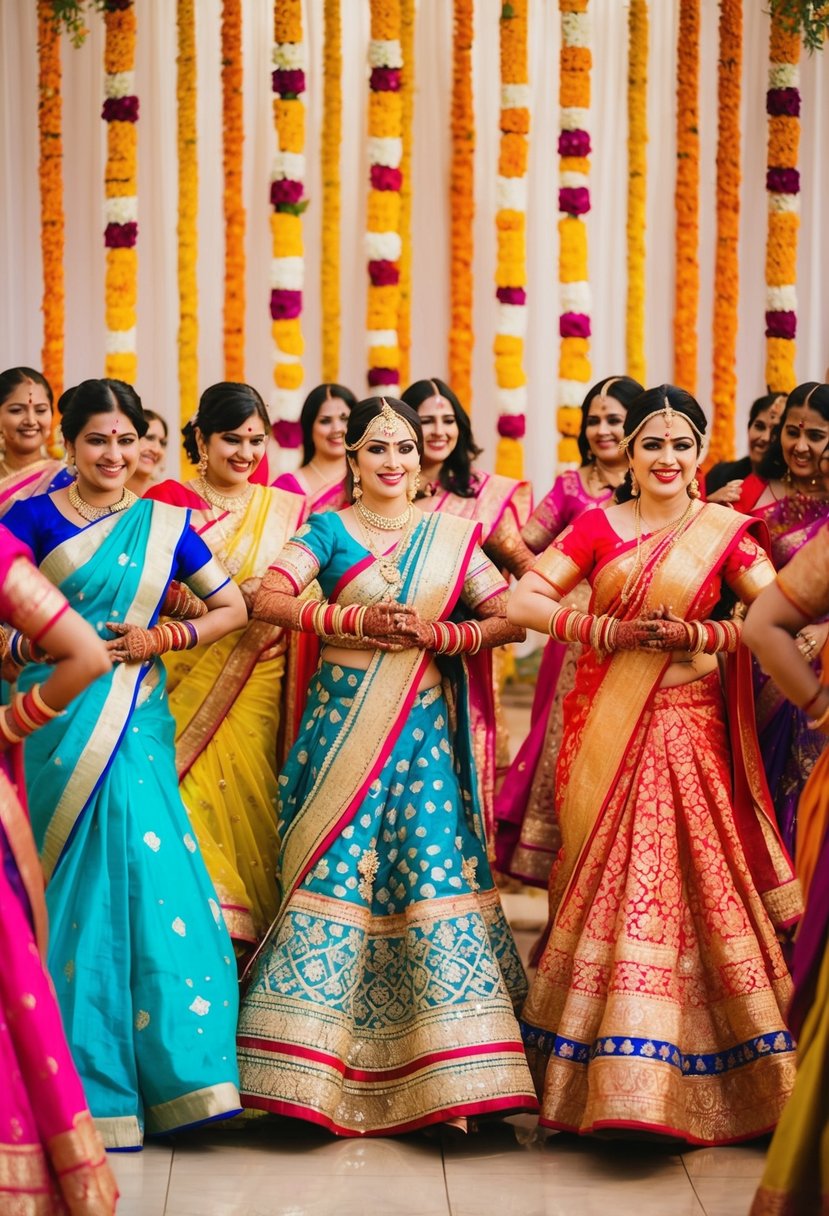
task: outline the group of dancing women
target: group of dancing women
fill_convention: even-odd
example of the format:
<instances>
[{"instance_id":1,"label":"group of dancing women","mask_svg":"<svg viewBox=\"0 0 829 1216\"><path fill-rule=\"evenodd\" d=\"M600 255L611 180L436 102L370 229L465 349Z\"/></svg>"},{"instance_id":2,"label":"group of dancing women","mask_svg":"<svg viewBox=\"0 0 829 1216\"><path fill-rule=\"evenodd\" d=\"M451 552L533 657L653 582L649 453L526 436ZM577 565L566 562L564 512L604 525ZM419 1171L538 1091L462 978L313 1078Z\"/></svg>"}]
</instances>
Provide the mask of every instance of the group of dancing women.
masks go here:
<instances>
[{"instance_id":1,"label":"group of dancing women","mask_svg":"<svg viewBox=\"0 0 829 1216\"><path fill-rule=\"evenodd\" d=\"M104 1150L138 1150L148 1138L231 1118L301 1118L340 1136L383 1136L530 1112L553 1131L723 1146L776 1132L753 1213L800 1216L829 1204L829 775L823 745L829 732L829 540L829 385L810 382L752 407L747 459L702 473L707 417L687 391L610 376L589 389L582 411L579 468L564 472L533 510L529 485L481 471L468 412L442 379L417 380L396 400L322 384L304 402L302 467L285 474L262 397L246 383L209 386L183 436L192 471L182 482L162 479L168 428L121 380L84 380L56 403L65 459L47 454L54 437L52 390L33 368L0 373L0 615L5 627L0 743L0 1055L11 1084L0 1090L0 1201L23 1213L109 1214L118 1197ZM546 636L528 735L510 766L499 700L503 647L523 641L529 628ZM548 918L527 979L500 902L498 875L547 888Z\"/></svg>"}]
</instances>

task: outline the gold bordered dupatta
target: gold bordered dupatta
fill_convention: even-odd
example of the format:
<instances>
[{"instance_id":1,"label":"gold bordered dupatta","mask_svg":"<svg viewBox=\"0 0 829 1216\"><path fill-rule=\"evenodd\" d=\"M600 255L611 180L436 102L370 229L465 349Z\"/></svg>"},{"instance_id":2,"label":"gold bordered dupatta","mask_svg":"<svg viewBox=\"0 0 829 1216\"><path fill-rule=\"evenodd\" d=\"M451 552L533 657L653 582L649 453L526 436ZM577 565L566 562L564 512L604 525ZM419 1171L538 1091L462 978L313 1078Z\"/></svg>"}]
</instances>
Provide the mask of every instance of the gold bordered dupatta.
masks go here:
<instances>
[{"instance_id":1,"label":"gold bordered dupatta","mask_svg":"<svg viewBox=\"0 0 829 1216\"><path fill-rule=\"evenodd\" d=\"M604 665L598 686L594 686L559 807L564 855L554 876L555 889L566 899L583 852L599 822L636 731L671 659L662 652L629 651L613 653ZM733 542L751 524L745 517L712 504L704 504L652 572L647 593L649 605L670 604L676 615L686 619L703 587L721 563ZM594 577L591 610L599 614L611 607L635 560L635 549L629 546L603 563ZM765 805L754 804L768 848L774 849L774 836ZM778 885L788 883L792 874L781 852L776 868Z\"/></svg>"},{"instance_id":2,"label":"gold bordered dupatta","mask_svg":"<svg viewBox=\"0 0 829 1216\"><path fill-rule=\"evenodd\" d=\"M417 648L395 653L376 652L340 728L337 738L331 741L316 780L304 806L285 834L281 860L282 914L292 893L330 842L342 831L361 804L362 795L376 776L392 748L417 691L419 679L431 659L429 654ZM416 527L404 565L404 582L399 601L414 605L424 620L444 619L452 609L462 589L469 560L480 533L480 526L451 516L437 514L422 518ZM378 602L387 586L375 560L359 564L337 598L340 604Z\"/></svg>"}]
</instances>

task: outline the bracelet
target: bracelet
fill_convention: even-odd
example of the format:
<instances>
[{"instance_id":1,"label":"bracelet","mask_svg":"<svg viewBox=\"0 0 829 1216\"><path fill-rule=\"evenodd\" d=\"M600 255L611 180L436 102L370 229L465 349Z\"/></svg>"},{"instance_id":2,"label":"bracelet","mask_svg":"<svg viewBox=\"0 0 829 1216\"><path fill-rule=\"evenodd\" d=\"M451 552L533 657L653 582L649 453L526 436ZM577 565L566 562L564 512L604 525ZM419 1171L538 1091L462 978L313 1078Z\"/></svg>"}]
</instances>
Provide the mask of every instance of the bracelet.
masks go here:
<instances>
[{"instance_id":1,"label":"bracelet","mask_svg":"<svg viewBox=\"0 0 829 1216\"><path fill-rule=\"evenodd\" d=\"M10 723L11 713L10 707L5 706L0 714L0 733L10 745L22 743L28 732L20 734L15 731Z\"/></svg>"},{"instance_id":2,"label":"bracelet","mask_svg":"<svg viewBox=\"0 0 829 1216\"><path fill-rule=\"evenodd\" d=\"M807 725L810 730L818 730L829 722L829 704L827 707L817 719L810 720Z\"/></svg>"},{"instance_id":3,"label":"bracelet","mask_svg":"<svg viewBox=\"0 0 829 1216\"><path fill-rule=\"evenodd\" d=\"M802 712L808 714L819 698L825 686L819 682L816 693L803 705L799 707Z\"/></svg>"}]
</instances>

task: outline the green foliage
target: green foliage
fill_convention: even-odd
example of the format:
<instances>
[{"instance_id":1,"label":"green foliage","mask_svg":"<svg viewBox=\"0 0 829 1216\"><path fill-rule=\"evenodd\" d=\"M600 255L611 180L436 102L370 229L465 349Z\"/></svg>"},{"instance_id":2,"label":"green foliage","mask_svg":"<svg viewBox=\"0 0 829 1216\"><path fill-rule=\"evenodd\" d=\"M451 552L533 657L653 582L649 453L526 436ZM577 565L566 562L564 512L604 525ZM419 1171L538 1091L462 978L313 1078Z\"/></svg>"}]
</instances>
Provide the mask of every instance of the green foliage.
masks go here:
<instances>
[{"instance_id":1,"label":"green foliage","mask_svg":"<svg viewBox=\"0 0 829 1216\"><path fill-rule=\"evenodd\" d=\"M782 22L791 32L799 34L804 44L810 52L822 49L824 41L829 33L829 2L818 0L770 0L770 12Z\"/></svg>"},{"instance_id":2,"label":"green foliage","mask_svg":"<svg viewBox=\"0 0 829 1216\"><path fill-rule=\"evenodd\" d=\"M50 0L56 28L67 32L73 45L79 48L83 43L89 31L86 25L86 14L90 11L104 12L107 5L107 0Z\"/></svg>"}]
</instances>

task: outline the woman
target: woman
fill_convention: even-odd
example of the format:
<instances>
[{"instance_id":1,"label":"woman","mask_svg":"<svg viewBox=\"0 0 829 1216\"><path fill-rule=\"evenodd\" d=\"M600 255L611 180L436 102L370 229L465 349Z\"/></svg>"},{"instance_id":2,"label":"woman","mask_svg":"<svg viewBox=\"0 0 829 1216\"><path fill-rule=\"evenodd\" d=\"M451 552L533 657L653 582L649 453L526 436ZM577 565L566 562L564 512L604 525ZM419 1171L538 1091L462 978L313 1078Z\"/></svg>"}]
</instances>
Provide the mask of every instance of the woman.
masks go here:
<instances>
[{"instance_id":1,"label":"woman","mask_svg":"<svg viewBox=\"0 0 829 1216\"><path fill-rule=\"evenodd\" d=\"M759 764L747 675L730 687L727 725L717 663L718 653L740 658L738 625L710 619L724 583L747 602L775 575L762 550L749 535L750 522L725 507L697 502L694 480L706 422L699 405L686 391L666 385L643 393L629 408L623 429L631 473L618 505L584 512L521 580L509 604L509 619L585 646L567 705L557 776L557 806L564 844L550 881L551 926L523 1016L525 1042L542 1099L542 1125L584 1133L610 1130L669 1135L692 1143L719 1144L759 1135L773 1126L794 1081L793 1046L782 1015L791 985L774 929L789 926L799 912L798 888L779 839ZM590 614L561 606L560 600L585 576L592 582Z\"/></svg>"},{"instance_id":2,"label":"woman","mask_svg":"<svg viewBox=\"0 0 829 1216\"><path fill-rule=\"evenodd\" d=\"M273 438L269 441L264 457L254 474L253 481L264 486L269 484L305 496L308 511L339 510L349 504L343 488L346 470L344 439L349 414L357 399L350 389L338 384L326 383L315 387L305 399L300 416L303 450L301 467L294 473L278 474L278 446Z\"/></svg>"},{"instance_id":3,"label":"woman","mask_svg":"<svg viewBox=\"0 0 829 1216\"><path fill-rule=\"evenodd\" d=\"M168 445L168 428L164 419L154 411L145 408L143 412L148 424L146 432L140 441L140 451L138 467L127 488L139 497L143 497L158 480L164 468L164 462Z\"/></svg>"},{"instance_id":4,"label":"woman","mask_svg":"<svg viewBox=\"0 0 829 1216\"><path fill-rule=\"evenodd\" d=\"M496 836L497 869L533 886L546 887L561 837L554 813L554 778L563 724L563 702L575 679L576 649L550 639L544 651L533 700L530 731L506 775L495 800ZM540 553L585 509L609 504L627 469L627 460L619 448L627 407L644 389L630 377L608 377L591 387L584 399L578 445L582 463L578 470L567 470L556 479L552 489L541 501L522 530L522 539L535 555ZM567 600L571 605L586 610L590 589L583 582Z\"/></svg>"},{"instance_id":5,"label":"woman","mask_svg":"<svg viewBox=\"0 0 829 1216\"><path fill-rule=\"evenodd\" d=\"M70 1046L104 1143L111 1148L140 1148L144 1133L163 1133L239 1110L233 1040L237 1003L233 952L214 893L178 793L171 718L167 708L161 652L217 641L246 620L242 596L190 526L187 512L132 496L125 485L136 469L145 420L134 391L117 380L83 381L66 404L62 426L68 455L77 469L77 480L68 488L15 504L6 517L7 527L28 544L43 572L101 636L117 635L108 642L115 667L26 742L25 761L32 825L47 880L47 903L51 921L49 961ZM172 579L182 579L209 607L201 620L160 625L155 622ZM17 685L26 692L49 668L38 660L23 669Z\"/></svg>"},{"instance_id":6,"label":"woman","mask_svg":"<svg viewBox=\"0 0 829 1216\"><path fill-rule=\"evenodd\" d=\"M492 1111L535 1109L513 1009L526 985L489 871L471 748L465 669L461 655L521 637L504 619L504 580L479 549L480 525L448 516L423 514L412 506L423 438L416 413L398 400L372 398L353 408L345 440L356 503L348 511L311 516L268 573L255 602L255 616L285 627L315 630L326 642L299 737L280 778L280 913L252 966L240 1016L238 1045L244 1105L317 1122L340 1135L385 1135ZM445 698L435 654L447 655L452 701ZM303 602L299 593L317 577L327 601Z\"/></svg>"},{"instance_id":7,"label":"woman","mask_svg":"<svg viewBox=\"0 0 829 1216\"><path fill-rule=\"evenodd\" d=\"M282 633L259 622L246 623L242 628L197 649L165 656L170 707L176 724L176 756L181 792L231 936L240 948L259 941L276 914L276 853L277 740L285 657L274 650ZM198 467L198 477L184 485L168 480L149 490L147 498L189 508L193 526L251 604L263 575L300 523L304 505L300 496L250 482L264 454L269 422L264 402L254 388L245 384L219 382L203 392L196 417L184 428L185 452Z\"/></svg>"},{"instance_id":8,"label":"woman","mask_svg":"<svg viewBox=\"0 0 829 1216\"><path fill-rule=\"evenodd\" d=\"M0 525L0 616L53 656L53 667L41 686L0 709L0 1047L0 1210L12 1212L35 1212L50 1216L69 1211L74 1216L113 1213L118 1193L69 1052L52 986L44 965L47 931L42 874L24 805L21 747L16 741L38 721L47 721L110 667L108 652L89 625L68 609L65 600L31 564L28 550ZM21 709L30 721L21 723Z\"/></svg>"},{"instance_id":9,"label":"woman","mask_svg":"<svg viewBox=\"0 0 829 1216\"><path fill-rule=\"evenodd\" d=\"M771 556L777 570L781 570L829 517L829 500L821 472L821 459L829 441L829 386L810 382L796 387L787 399L777 435L762 464L759 477L752 474L745 480L737 509L765 521L771 537ZM797 829L797 807L804 785L826 744L823 736L808 729L807 719L778 689L776 683L757 668L755 672L755 693L758 730L767 780L773 795L779 828L790 854L794 855ZM801 643L817 671L817 660L829 632L826 621L807 625Z\"/></svg>"},{"instance_id":10,"label":"woman","mask_svg":"<svg viewBox=\"0 0 829 1216\"><path fill-rule=\"evenodd\" d=\"M806 909L795 944L794 967L795 992L790 1011L791 1028L798 1045L798 1067L794 1090L772 1141L763 1178L752 1208L752 1216L816 1216L829 1210L829 1098L826 1081L829 1052L829 796L829 751L824 751L814 768L800 800L796 867L803 886ZM829 651L823 649L823 681L819 681L796 641L809 622L829 616L829 529L825 524L791 561L752 606L745 624L744 638L781 692L809 717L812 730L825 736L829 730Z\"/></svg>"},{"instance_id":11,"label":"woman","mask_svg":"<svg viewBox=\"0 0 829 1216\"><path fill-rule=\"evenodd\" d=\"M519 535L532 509L532 492L528 483L474 469L473 462L483 451L475 443L468 414L451 388L437 377L415 382L402 393L402 400L418 412L424 436L424 457L417 503L425 511L444 511L482 524L484 551L498 567L518 576L532 564L533 557Z\"/></svg>"},{"instance_id":12,"label":"woman","mask_svg":"<svg viewBox=\"0 0 829 1216\"><path fill-rule=\"evenodd\" d=\"M71 477L62 461L48 457L45 450L50 438L52 425L53 397L51 387L39 371L26 367L15 367L0 373L0 442L3 450L0 459L0 516L4 515L15 500L51 491L69 483Z\"/></svg>"},{"instance_id":13,"label":"woman","mask_svg":"<svg viewBox=\"0 0 829 1216\"><path fill-rule=\"evenodd\" d=\"M776 434L779 419L786 401L786 394L769 393L753 401L749 412L748 429L748 456L736 461L722 461L712 467L705 476L706 499L731 506L740 499L744 480L751 474L759 475L760 466Z\"/></svg>"}]
</instances>

